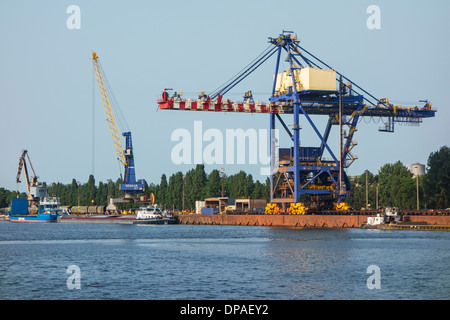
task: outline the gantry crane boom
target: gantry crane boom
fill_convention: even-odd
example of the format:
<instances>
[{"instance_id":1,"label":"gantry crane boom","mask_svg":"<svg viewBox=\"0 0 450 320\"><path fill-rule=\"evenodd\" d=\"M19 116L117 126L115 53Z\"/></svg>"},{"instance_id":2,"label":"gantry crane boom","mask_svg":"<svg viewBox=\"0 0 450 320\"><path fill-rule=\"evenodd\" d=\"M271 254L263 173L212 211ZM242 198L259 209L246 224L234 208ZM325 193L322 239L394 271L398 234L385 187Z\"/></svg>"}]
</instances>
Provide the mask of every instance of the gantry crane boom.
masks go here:
<instances>
[{"instance_id":1,"label":"gantry crane boom","mask_svg":"<svg viewBox=\"0 0 450 320\"><path fill-rule=\"evenodd\" d=\"M98 60L98 55L94 52L92 54L92 60L98 85L100 92L106 117L108 123L114 146L117 158L125 167L127 164L120 138L116 125L111 106L103 78Z\"/></svg>"}]
</instances>

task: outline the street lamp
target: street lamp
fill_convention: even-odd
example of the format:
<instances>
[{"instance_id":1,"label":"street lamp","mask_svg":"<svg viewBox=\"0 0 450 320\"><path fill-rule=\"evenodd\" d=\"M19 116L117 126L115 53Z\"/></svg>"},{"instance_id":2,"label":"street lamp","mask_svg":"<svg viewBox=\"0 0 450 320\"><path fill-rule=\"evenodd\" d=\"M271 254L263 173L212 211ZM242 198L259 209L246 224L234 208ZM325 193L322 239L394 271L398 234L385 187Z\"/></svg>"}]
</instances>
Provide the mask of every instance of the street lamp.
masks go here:
<instances>
[{"instance_id":1,"label":"street lamp","mask_svg":"<svg viewBox=\"0 0 450 320\"><path fill-rule=\"evenodd\" d=\"M78 187L78 208L80 205L80 183L81 182L77 181Z\"/></svg>"}]
</instances>

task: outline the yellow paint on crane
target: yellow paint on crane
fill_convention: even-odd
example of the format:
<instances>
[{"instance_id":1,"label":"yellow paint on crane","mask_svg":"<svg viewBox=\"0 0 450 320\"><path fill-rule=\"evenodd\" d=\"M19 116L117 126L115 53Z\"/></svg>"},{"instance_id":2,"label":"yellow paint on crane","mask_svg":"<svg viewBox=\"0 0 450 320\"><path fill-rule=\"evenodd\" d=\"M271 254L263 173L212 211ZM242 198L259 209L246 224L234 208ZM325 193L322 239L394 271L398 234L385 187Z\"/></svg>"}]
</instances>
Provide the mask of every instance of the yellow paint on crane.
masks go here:
<instances>
[{"instance_id":1,"label":"yellow paint on crane","mask_svg":"<svg viewBox=\"0 0 450 320\"><path fill-rule=\"evenodd\" d=\"M120 138L116 125L107 92L103 79L102 73L101 72L97 54L94 51L92 54L92 59L95 73L103 104L106 116L106 119L109 125L109 127L118 160L124 165L126 166L127 164Z\"/></svg>"}]
</instances>

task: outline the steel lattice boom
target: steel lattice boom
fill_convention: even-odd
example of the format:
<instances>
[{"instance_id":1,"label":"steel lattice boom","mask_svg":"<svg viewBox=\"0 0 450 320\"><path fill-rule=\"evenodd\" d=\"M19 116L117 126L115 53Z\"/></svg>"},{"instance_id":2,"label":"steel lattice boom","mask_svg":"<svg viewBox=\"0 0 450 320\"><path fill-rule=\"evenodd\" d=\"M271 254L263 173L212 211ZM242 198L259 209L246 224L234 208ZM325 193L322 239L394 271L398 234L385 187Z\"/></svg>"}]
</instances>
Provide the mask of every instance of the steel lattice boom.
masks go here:
<instances>
[{"instance_id":1,"label":"steel lattice boom","mask_svg":"<svg viewBox=\"0 0 450 320\"><path fill-rule=\"evenodd\" d=\"M126 148L123 149L119 134L117 128L107 89L102 72L100 63L99 63L97 54L93 51L92 56L92 61L105 113L106 119L108 123L114 146L118 161L120 161L124 166L124 174L123 183L120 184L120 190L125 191L125 195L131 197L136 193L144 192L145 183L145 179L136 179L134 159L131 132L123 132L122 134L126 140Z\"/></svg>"}]
</instances>

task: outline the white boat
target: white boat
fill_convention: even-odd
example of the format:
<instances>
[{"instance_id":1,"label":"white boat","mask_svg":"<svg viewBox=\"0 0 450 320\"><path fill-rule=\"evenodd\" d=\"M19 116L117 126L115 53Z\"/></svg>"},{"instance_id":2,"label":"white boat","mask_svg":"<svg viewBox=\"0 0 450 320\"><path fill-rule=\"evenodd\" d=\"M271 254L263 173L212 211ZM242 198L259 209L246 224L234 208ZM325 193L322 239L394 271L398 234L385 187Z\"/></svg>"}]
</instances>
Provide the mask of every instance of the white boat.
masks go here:
<instances>
[{"instance_id":1,"label":"white boat","mask_svg":"<svg viewBox=\"0 0 450 320\"><path fill-rule=\"evenodd\" d=\"M399 219L401 218L398 214L398 209L394 207L387 207L381 214L377 214L376 216L367 218L367 222L365 225L361 226L366 229L378 229L390 224L391 223L396 223L401 220Z\"/></svg>"},{"instance_id":2,"label":"white boat","mask_svg":"<svg viewBox=\"0 0 450 320\"><path fill-rule=\"evenodd\" d=\"M157 205L150 205L143 207L139 208L136 212L136 219L133 220L133 224L177 224L177 219L173 215L167 212L163 212Z\"/></svg>"}]
</instances>

